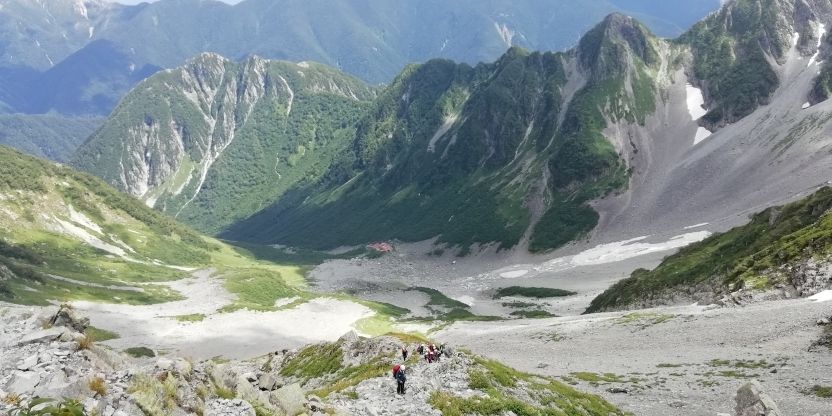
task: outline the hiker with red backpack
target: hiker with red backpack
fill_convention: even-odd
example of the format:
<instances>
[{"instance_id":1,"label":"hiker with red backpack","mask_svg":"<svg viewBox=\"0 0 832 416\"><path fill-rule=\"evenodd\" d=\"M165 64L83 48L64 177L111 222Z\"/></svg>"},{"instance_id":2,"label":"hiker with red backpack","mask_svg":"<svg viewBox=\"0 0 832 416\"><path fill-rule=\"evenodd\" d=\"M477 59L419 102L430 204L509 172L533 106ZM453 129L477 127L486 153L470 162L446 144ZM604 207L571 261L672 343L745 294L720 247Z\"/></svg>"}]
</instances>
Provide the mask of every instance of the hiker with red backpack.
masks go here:
<instances>
[{"instance_id":1,"label":"hiker with red backpack","mask_svg":"<svg viewBox=\"0 0 832 416\"><path fill-rule=\"evenodd\" d=\"M401 395L405 394L405 388L406 376L405 372L406 368L405 365L398 365L398 364L393 367L393 376L397 383L397 394L401 394Z\"/></svg>"}]
</instances>

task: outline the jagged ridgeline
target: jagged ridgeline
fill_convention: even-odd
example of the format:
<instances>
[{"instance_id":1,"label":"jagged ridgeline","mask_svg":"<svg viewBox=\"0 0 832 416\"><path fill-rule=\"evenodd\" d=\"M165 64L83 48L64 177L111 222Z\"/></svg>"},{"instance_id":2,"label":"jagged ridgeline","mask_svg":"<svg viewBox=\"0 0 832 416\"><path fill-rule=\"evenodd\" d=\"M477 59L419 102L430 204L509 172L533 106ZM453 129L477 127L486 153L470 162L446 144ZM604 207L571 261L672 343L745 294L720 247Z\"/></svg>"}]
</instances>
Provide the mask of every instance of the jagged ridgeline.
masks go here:
<instances>
[{"instance_id":1,"label":"jagged ridgeline","mask_svg":"<svg viewBox=\"0 0 832 416\"><path fill-rule=\"evenodd\" d=\"M832 244L832 188L823 188L811 196L781 207L772 207L754 215L750 223L692 245L667 258L654 270L638 269L629 278L619 282L593 300L587 312L645 307L683 302L712 302L729 293L752 296L756 292L780 289L769 294L773 296L790 298L815 294L828 286L824 276L814 273L812 263L828 261Z\"/></svg>"},{"instance_id":2,"label":"jagged ridgeline","mask_svg":"<svg viewBox=\"0 0 832 416\"><path fill-rule=\"evenodd\" d=\"M0 145L0 272L0 300L21 304L47 304L51 301L87 300L114 303L149 304L180 299L181 295L166 286L153 284L186 277L192 268L212 267L225 274L231 275L237 270L254 271L267 268L275 279L271 284L285 287L283 277L294 272L274 265L263 265L233 250L229 246L200 234L107 185L99 179L63 166L24 155Z\"/></svg>"},{"instance_id":3,"label":"jagged ridgeline","mask_svg":"<svg viewBox=\"0 0 832 416\"><path fill-rule=\"evenodd\" d=\"M127 97L97 134L81 150L75 164L203 231L217 233L229 239L310 247L319 249L393 238L412 241L439 237L438 243L467 248L474 244L496 243L501 249L519 245L537 251L554 248L587 234L600 220L590 202L609 194L626 191L639 148L618 131L646 123L657 110L680 104L670 94L672 84L686 81L701 89L707 114L696 122L712 132L747 115L768 102L780 84L785 61L794 53L813 62L826 58L822 43L825 17L832 14L830 0L732 0L674 41L659 39L633 18L613 14L587 33L571 51L552 53L531 52L512 47L497 62L472 66L440 60L409 66L388 86L376 90L324 66L250 60L236 64L213 55L202 56L184 68L153 76ZM828 95L828 70L825 66L808 101L819 102Z\"/></svg>"},{"instance_id":4,"label":"jagged ridgeline","mask_svg":"<svg viewBox=\"0 0 832 416\"><path fill-rule=\"evenodd\" d=\"M768 103L771 96L780 84L776 65L784 63L793 44L802 55L818 57L826 27L823 19L832 13L832 3L828 0L735 0L697 24L677 40L678 44L690 45L694 58L692 67L694 78L693 82L701 86L707 102L708 113L702 118L702 124L711 130L736 121L748 115L761 105ZM811 100L813 104L827 98L824 77L818 79L817 98Z\"/></svg>"},{"instance_id":5,"label":"jagged ridgeline","mask_svg":"<svg viewBox=\"0 0 832 416\"><path fill-rule=\"evenodd\" d=\"M466 247L473 243L497 242L504 249L525 241L533 251L559 246L593 229L599 217L586 202L627 186L627 168L615 146L601 134L608 120L638 123L655 108L653 80L660 64L659 41L642 25L630 18L614 14L584 37L577 49L564 53L532 53L513 47L498 62L472 67L441 60L408 67L376 101L359 124L349 152L338 159L323 181L295 189L274 206L228 230L225 237L325 248L383 238L418 240L441 236L439 242Z\"/></svg>"},{"instance_id":6,"label":"jagged ridgeline","mask_svg":"<svg viewBox=\"0 0 832 416\"><path fill-rule=\"evenodd\" d=\"M374 89L353 78L318 64L295 64L251 58L238 64L214 54L202 54L180 69L164 71L143 82L122 101L106 123L79 150L73 165L99 176L120 189L144 200L147 204L205 231L214 233L268 205L297 183L315 182L325 173L336 156L343 152L354 132L354 124L365 105L375 94Z\"/></svg>"}]
</instances>

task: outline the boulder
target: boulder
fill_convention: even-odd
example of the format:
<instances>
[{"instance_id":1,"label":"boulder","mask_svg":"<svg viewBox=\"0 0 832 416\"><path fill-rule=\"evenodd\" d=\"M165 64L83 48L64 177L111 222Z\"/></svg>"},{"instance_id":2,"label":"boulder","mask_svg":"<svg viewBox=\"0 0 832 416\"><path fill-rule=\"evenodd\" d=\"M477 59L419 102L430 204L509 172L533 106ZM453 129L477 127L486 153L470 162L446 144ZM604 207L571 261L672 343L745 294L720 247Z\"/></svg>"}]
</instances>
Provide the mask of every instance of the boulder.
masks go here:
<instances>
[{"instance_id":1,"label":"boulder","mask_svg":"<svg viewBox=\"0 0 832 416\"><path fill-rule=\"evenodd\" d=\"M275 390L275 388L282 387L282 383L278 383L278 378L272 373L265 373L260 375L258 379L258 385L261 390L270 391Z\"/></svg>"},{"instance_id":2,"label":"boulder","mask_svg":"<svg viewBox=\"0 0 832 416\"><path fill-rule=\"evenodd\" d=\"M13 374L11 379L6 386L5 390L8 392L18 394L31 394L40 382L41 376L39 373L29 371L25 372L19 371L13 372Z\"/></svg>"},{"instance_id":3,"label":"boulder","mask_svg":"<svg viewBox=\"0 0 832 416\"><path fill-rule=\"evenodd\" d=\"M17 365L17 369L23 371L30 370L38 364L38 355L34 354L24 359Z\"/></svg>"},{"instance_id":4,"label":"boulder","mask_svg":"<svg viewBox=\"0 0 832 416\"><path fill-rule=\"evenodd\" d=\"M79 317L74 310L63 305L52 318L50 322L53 326L61 326L73 329L75 332L84 333L91 323L88 317Z\"/></svg>"},{"instance_id":5,"label":"boulder","mask_svg":"<svg viewBox=\"0 0 832 416\"><path fill-rule=\"evenodd\" d=\"M37 343L49 342L58 339L67 331L65 328L57 327L51 327L51 328L40 330L30 333L23 337L18 342L18 346L22 346Z\"/></svg>"},{"instance_id":6,"label":"boulder","mask_svg":"<svg viewBox=\"0 0 832 416\"><path fill-rule=\"evenodd\" d=\"M305 393L298 383L285 386L272 393L272 400L289 416L295 416L304 413L306 401Z\"/></svg>"},{"instance_id":7,"label":"boulder","mask_svg":"<svg viewBox=\"0 0 832 416\"><path fill-rule=\"evenodd\" d=\"M771 398L762 391L762 387L756 380L743 386L737 391L735 412L737 416L782 416L777 406Z\"/></svg>"}]
</instances>

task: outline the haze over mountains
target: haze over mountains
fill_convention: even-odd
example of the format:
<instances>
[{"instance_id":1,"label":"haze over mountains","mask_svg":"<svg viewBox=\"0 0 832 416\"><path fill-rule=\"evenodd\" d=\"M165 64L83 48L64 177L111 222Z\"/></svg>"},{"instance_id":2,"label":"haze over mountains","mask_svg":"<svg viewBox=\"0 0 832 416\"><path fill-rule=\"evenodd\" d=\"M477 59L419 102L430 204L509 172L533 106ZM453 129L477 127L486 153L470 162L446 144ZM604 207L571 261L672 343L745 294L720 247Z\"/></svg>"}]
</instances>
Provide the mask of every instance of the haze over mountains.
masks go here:
<instances>
[{"instance_id":1,"label":"haze over mountains","mask_svg":"<svg viewBox=\"0 0 832 416\"><path fill-rule=\"evenodd\" d=\"M35 115L17 123L35 123L48 129L60 129L68 123L60 120L64 115L78 119L70 123L85 125L84 130L93 130L101 123L95 117L108 115L122 97L141 80L163 68L174 68L203 52L215 52L236 61L251 55L294 61L316 61L333 66L373 84L389 82L406 64L441 57L472 63L495 60L512 44L535 50L560 50L574 44L582 33L609 12L620 11L637 15L661 34L674 35L717 6L717 0L675 2L618 0L558 1L394 1L340 0L336 1L248 0L233 6L214 0L164 0L150 4L126 5L99 0L9 0L0 11L0 37L4 42L0 52L0 112ZM36 131L17 130L11 135L0 139L0 143L59 160L67 160L76 144L44 143Z\"/></svg>"}]
</instances>

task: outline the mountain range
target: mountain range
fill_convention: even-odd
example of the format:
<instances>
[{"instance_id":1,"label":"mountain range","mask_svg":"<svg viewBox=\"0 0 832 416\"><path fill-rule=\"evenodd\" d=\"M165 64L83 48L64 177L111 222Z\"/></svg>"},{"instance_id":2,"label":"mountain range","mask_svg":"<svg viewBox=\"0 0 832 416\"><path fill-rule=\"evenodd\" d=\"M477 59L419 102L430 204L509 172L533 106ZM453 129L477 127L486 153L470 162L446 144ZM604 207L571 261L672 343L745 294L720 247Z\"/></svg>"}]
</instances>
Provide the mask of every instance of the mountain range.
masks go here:
<instances>
[{"instance_id":1,"label":"mountain range","mask_svg":"<svg viewBox=\"0 0 832 416\"><path fill-rule=\"evenodd\" d=\"M625 237L634 230L651 232L679 229L693 221L716 222L726 228L741 222L739 213L793 196L795 192L818 186L829 166L816 152L825 122L825 23L831 15L829 1L737 0L723 6L676 39L664 41L632 17L614 13L582 37L576 47L565 52L530 52L514 46L494 63L473 66L440 59L408 66L385 88L368 87L355 80L343 110L320 109L323 140L298 141L291 118L305 116L265 99L276 115L256 110L249 114L263 114L262 122L247 119L249 103L200 105L237 114L233 129L205 129L214 115L192 115L195 88L179 81L193 78L192 85L211 85L216 76L199 57L184 67L152 77L126 97L104 125L80 150L74 164L204 231L235 240L323 249L383 239L422 240L438 237L438 244L466 250L474 244L545 251L590 234L598 238ZM286 79L292 92L309 79L288 74L268 77L237 77L247 90L269 90L259 85L281 86ZM202 141L206 130L216 144L207 164L201 152L184 159L180 150ZM320 66L261 61L305 74L315 67L339 79L337 71ZM284 123L289 118L289 135L253 126ZM341 101L339 91L326 91L328 105ZM165 104L159 111L147 110L150 97ZM243 138L253 128L258 146ZM757 120L755 131L737 126ZM812 165L816 173L794 171ZM315 160L313 168L297 161ZM732 157L744 146L743 157Z\"/></svg>"},{"instance_id":2,"label":"mountain range","mask_svg":"<svg viewBox=\"0 0 832 416\"><path fill-rule=\"evenodd\" d=\"M579 2L530 0L514 1L339 0L335 1L247 0L232 6L216 0L166 0L129 6L101 0L12 0L4 2L0 17L0 113L36 115L51 114L37 122L49 129L62 129L61 117L72 117L92 131L101 124L94 117L109 115L121 98L141 80L162 69L178 67L202 52L218 53L237 62L255 54L269 59L322 62L373 84L389 83L406 64L442 57L473 64L496 59L510 46L516 45L535 50L559 50L574 44L581 34L608 13L618 11L638 16L661 34L673 36L719 5L717 0L677 1L592 0ZM0 138L1 143L59 160L69 160L77 142L43 144L42 135L17 131L14 141Z\"/></svg>"}]
</instances>

